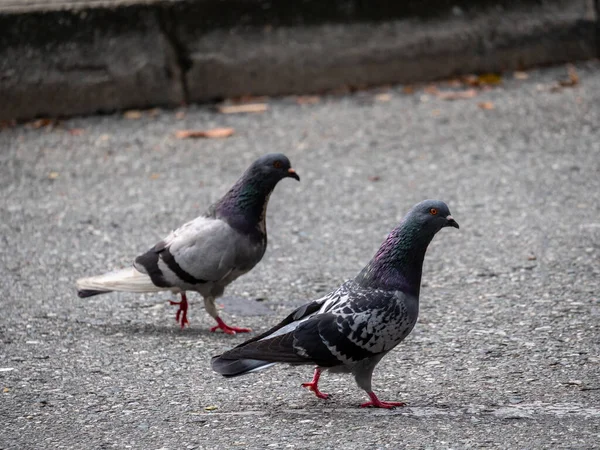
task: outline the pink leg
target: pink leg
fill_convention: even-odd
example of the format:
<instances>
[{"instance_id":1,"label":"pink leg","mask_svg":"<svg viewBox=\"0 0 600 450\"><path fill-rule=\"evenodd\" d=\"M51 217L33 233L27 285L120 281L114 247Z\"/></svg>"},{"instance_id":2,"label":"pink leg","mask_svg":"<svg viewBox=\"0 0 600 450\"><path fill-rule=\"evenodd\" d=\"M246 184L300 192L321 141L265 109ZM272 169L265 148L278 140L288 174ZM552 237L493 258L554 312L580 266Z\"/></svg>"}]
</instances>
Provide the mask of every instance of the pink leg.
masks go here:
<instances>
[{"instance_id":1,"label":"pink leg","mask_svg":"<svg viewBox=\"0 0 600 450\"><path fill-rule=\"evenodd\" d=\"M370 396L371 401L361 404L360 407L366 407L385 408L390 409L395 407L399 407L406 406L406 404L402 402L386 402L380 401L374 392L368 392L369 398Z\"/></svg>"},{"instance_id":2,"label":"pink leg","mask_svg":"<svg viewBox=\"0 0 600 450\"><path fill-rule=\"evenodd\" d=\"M217 323L218 324L210 329L211 332L215 332L217 329L221 329L224 333L232 335L237 334L235 333L251 332L252 330L248 328L243 328L232 326L226 325L221 318L217 316L216 319Z\"/></svg>"},{"instance_id":3,"label":"pink leg","mask_svg":"<svg viewBox=\"0 0 600 450\"><path fill-rule=\"evenodd\" d=\"M188 304L187 299L185 292L181 292L181 302L172 301L168 302L172 305L179 305L179 308L176 314L176 320L180 325L183 330L186 324L190 325L187 317Z\"/></svg>"},{"instance_id":4,"label":"pink leg","mask_svg":"<svg viewBox=\"0 0 600 450\"><path fill-rule=\"evenodd\" d=\"M330 394L322 393L318 388L318 384L321 374L322 370L320 368L316 368L314 374L312 381L306 383L302 383L302 387L305 387L312 391L318 398L324 399L328 399L330 396Z\"/></svg>"}]
</instances>

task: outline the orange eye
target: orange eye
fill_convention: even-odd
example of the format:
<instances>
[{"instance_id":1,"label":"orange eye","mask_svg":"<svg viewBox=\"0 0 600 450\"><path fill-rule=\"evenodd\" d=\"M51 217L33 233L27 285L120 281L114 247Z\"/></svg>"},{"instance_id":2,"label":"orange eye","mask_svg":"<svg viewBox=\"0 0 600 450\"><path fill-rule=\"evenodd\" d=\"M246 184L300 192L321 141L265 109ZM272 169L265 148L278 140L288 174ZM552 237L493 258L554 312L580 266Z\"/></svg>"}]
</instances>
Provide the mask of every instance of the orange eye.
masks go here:
<instances>
[{"instance_id":1,"label":"orange eye","mask_svg":"<svg viewBox=\"0 0 600 450\"><path fill-rule=\"evenodd\" d=\"M431 215L437 215L438 212L436 208L431 208L429 212L430 212Z\"/></svg>"},{"instance_id":2,"label":"orange eye","mask_svg":"<svg viewBox=\"0 0 600 450\"><path fill-rule=\"evenodd\" d=\"M282 166L282 165L281 161L277 160L273 163L273 165L276 169L280 169Z\"/></svg>"}]
</instances>

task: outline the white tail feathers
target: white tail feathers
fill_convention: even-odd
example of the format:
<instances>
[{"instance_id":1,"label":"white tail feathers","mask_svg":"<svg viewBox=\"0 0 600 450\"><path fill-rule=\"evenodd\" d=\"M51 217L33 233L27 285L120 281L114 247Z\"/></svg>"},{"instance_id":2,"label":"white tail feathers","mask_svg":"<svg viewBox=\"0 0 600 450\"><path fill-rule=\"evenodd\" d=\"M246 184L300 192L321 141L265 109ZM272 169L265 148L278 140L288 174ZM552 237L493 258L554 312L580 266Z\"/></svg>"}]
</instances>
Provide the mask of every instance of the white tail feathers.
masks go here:
<instances>
[{"instance_id":1,"label":"white tail feathers","mask_svg":"<svg viewBox=\"0 0 600 450\"><path fill-rule=\"evenodd\" d=\"M148 275L141 272L132 267L112 272L98 276L79 279L76 282L77 289L82 293L86 291L91 292L99 293L115 291L143 293L163 291L170 289L155 286Z\"/></svg>"}]
</instances>

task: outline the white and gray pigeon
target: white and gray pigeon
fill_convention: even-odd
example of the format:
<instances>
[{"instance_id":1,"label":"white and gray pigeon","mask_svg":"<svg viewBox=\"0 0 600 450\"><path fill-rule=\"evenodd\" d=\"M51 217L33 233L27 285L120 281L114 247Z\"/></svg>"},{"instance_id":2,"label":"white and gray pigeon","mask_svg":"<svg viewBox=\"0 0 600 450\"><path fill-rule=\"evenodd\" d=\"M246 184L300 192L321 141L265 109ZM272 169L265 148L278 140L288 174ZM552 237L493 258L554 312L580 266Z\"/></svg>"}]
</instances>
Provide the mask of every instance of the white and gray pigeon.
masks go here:
<instances>
[{"instance_id":1,"label":"white and gray pigeon","mask_svg":"<svg viewBox=\"0 0 600 450\"><path fill-rule=\"evenodd\" d=\"M322 371L351 372L360 388L364 389L370 398L362 407L390 408L405 405L401 402L385 402L380 400L372 390L372 373L377 363L391 350L406 338L416 324L419 306L419 296L423 263L427 247L437 232L445 227L460 228L444 202L437 200L426 200L414 206L387 238L373 258L358 275L324 297L299 307L279 324L263 334L253 338L212 359L212 369L228 378L256 371L280 362L296 365L307 364L316 365L313 381L302 384L322 399L330 396L319 391L318 382Z\"/></svg>"},{"instance_id":2,"label":"white and gray pigeon","mask_svg":"<svg viewBox=\"0 0 600 450\"><path fill-rule=\"evenodd\" d=\"M211 331L219 329L228 334L252 331L247 328L229 326L218 316L215 299L223 294L225 287L240 276L251 270L262 259L267 246L266 211L269 198L277 183L284 178L300 179L285 155L278 153L264 155L255 161L229 191L204 214L178 228L145 253L137 257L132 267L98 276L76 280L78 296L85 297L116 291L143 293L147 292L170 291L181 294L181 301L170 303L180 305L176 317L182 328L188 323L187 316L188 305L185 291L197 291L203 296L205 309L218 323Z\"/></svg>"}]
</instances>

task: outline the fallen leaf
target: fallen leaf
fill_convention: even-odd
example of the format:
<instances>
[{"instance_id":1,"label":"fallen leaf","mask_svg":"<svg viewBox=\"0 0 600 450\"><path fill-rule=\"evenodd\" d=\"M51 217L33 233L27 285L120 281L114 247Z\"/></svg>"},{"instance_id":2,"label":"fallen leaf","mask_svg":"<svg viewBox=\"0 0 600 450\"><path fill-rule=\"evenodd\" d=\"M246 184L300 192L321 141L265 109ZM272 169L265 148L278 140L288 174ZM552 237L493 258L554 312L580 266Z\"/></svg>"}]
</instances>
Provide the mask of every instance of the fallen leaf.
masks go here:
<instances>
[{"instance_id":1,"label":"fallen leaf","mask_svg":"<svg viewBox=\"0 0 600 450\"><path fill-rule=\"evenodd\" d=\"M435 95L439 98L445 100L449 100L466 99L475 97L479 93L474 89L466 89L468 90L456 91L438 91Z\"/></svg>"},{"instance_id":2,"label":"fallen leaf","mask_svg":"<svg viewBox=\"0 0 600 450\"><path fill-rule=\"evenodd\" d=\"M500 75L499 74L491 73L486 73L488 74L483 74L478 77L479 84L482 85L497 85L502 83L502 79Z\"/></svg>"},{"instance_id":3,"label":"fallen leaf","mask_svg":"<svg viewBox=\"0 0 600 450\"><path fill-rule=\"evenodd\" d=\"M392 97L391 94L387 93L383 93L375 96L375 100L379 102L388 102L390 101Z\"/></svg>"},{"instance_id":4,"label":"fallen leaf","mask_svg":"<svg viewBox=\"0 0 600 450\"><path fill-rule=\"evenodd\" d=\"M155 180L159 178L160 176L160 174L156 173L152 173L150 177L153 180Z\"/></svg>"},{"instance_id":5,"label":"fallen leaf","mask_svg":"<svg viewBox=\"0 0 600 450\"><path fill-rule=\"evenodd\" d=\"M69 134L73 135L74 136L79 136L85 133L85 130L81 128L74 128L68 130Z\"/></svg>"},{"instance_id":6,"label":"fallen leaf","mask_svg":"<svg viewBox=\"0 0 600 450\"><path fill-rule=\"evenodd\" d=\"M247 103L249 104L231 105L221 105L217 108L219 112L225 114L248 113L260 113L265 112L268 108L267 104L263 103Z\"/></svg>"},{"instance_id":7,"label":"fallen leaf","mask_svg":"<svg viewBox=\"0 0 600 450\"><path fill-rule=\"evenodd\" d=\"M52 180L57 179L59 177L59 173L54 171L53 171L48 174L48 178Z\"/></svg>"},{"instance_id":8,"label":"fallen leaf","mask_svg":"<svg viewBox=\"0 0 600 450\"><path fill-rule=\"evenodd\" d=\"M234 134L234 128L213 128L215 129L203 130L180 130L176 131L175 135L178 139L197 138L226 138Z\"/></svg>"},{"instance_id":9,"label":"fallen leaf","mask_svg":"<svg viewBox=\"0 0 600 450\"><path fill-rule=\"evenodd\" d=\"M404 87L403 85L402 92L405 94L409 95L414 93L415 91L415 90L414 86L410 85L405 85Z\"/></svg>"},{"instance_id":10,"label":"fallen leaf","mask_svg":"<svg viewBox=\"0 0 600 450\"><path fill-rule=\"evenodd\" d=\"M515 71L513 74L513 75L515 79L524 80L529 78L529 77L528 73L521 71Z\"/></svg>"},{"instance_id":11,"label":"fallen leaf","mask_svg":"<svg viewBox=\"0 0 600 450\"><path fill-rule=\"evenodd\" d=\"M471 86L496 85L502 84L502 77L498 74L490 73L485 74L477 75L467 75L463 77L464 84Z\"/></svg>"},{"instance_id":12,"label":"fallen leaf","mask_svg":"<svg viewBox=\"0 0 600 450\"><path fill-rule=\"evenodd\" d=\"M7 393L11 391L10 390L8 387L4 387L3 389L3 393Z\"/></svg>"},{"instance_id":13,"label":"fallen leaf","mask_svg":"<svg viewBox=\"0 0 600 450\"><path fill-rule=\"evenodd\" d=\"M213 411L218 409L218 406L212 405L208 406L207 406L203 409L206 411Z\"/></svg>"},{"instance_id":14,"label":"fallen leaf","mask_svg":"<svg viewBox=\"0 0 600 450\"><path fill-rule=\"evenodd\" d=\"M489 101L485 102L482 102L478 103L479 108L486 110L493 110L495 107L493 103Z\"/></svg>"},{"instance_id":15,"label":"fallen leaf","mask_svg":"<svg viewBox=\"0 0 600 450\"><path fill-rule=\"evenodd\" d=\"M574 66L570 64L567 67L568 75L568 79L559 81L559 84L564 87L570 87L579 84L579 77Z\"/></svg>"},{"instance_id":16,"label":"fallen leaf","mask_svg":"<svg viewBox=\"0 0 600 450\"><path fill-rule=\"evenodd\" d=\"M54 120L49 118L40 118L29 123L28 125L33 128L36 129L52 126L58 123Z\"/></svg>"},{"instance_id":17,"label":"fallen leaf","mask_svg":"<svg viewBox=\"0 0 600 450\"><path fill-rule=\"evenodd\" d=\"M137 110L128 110L123 114L124 118L131 120L136 120L141 118L143 116L142 115L141 111Z\"/></svg>"},{"instance_id":18,"label":"fallen leaf","mask_svg":"<svg viewBox=\"0 0 600 450\"><path fill-rule=\"evenodd\" d=\"M296 103L301 105L304 104L315 104L320 102L320 97L318 96L297 96L296 99Z\"/></svg>"}]
</instances>

